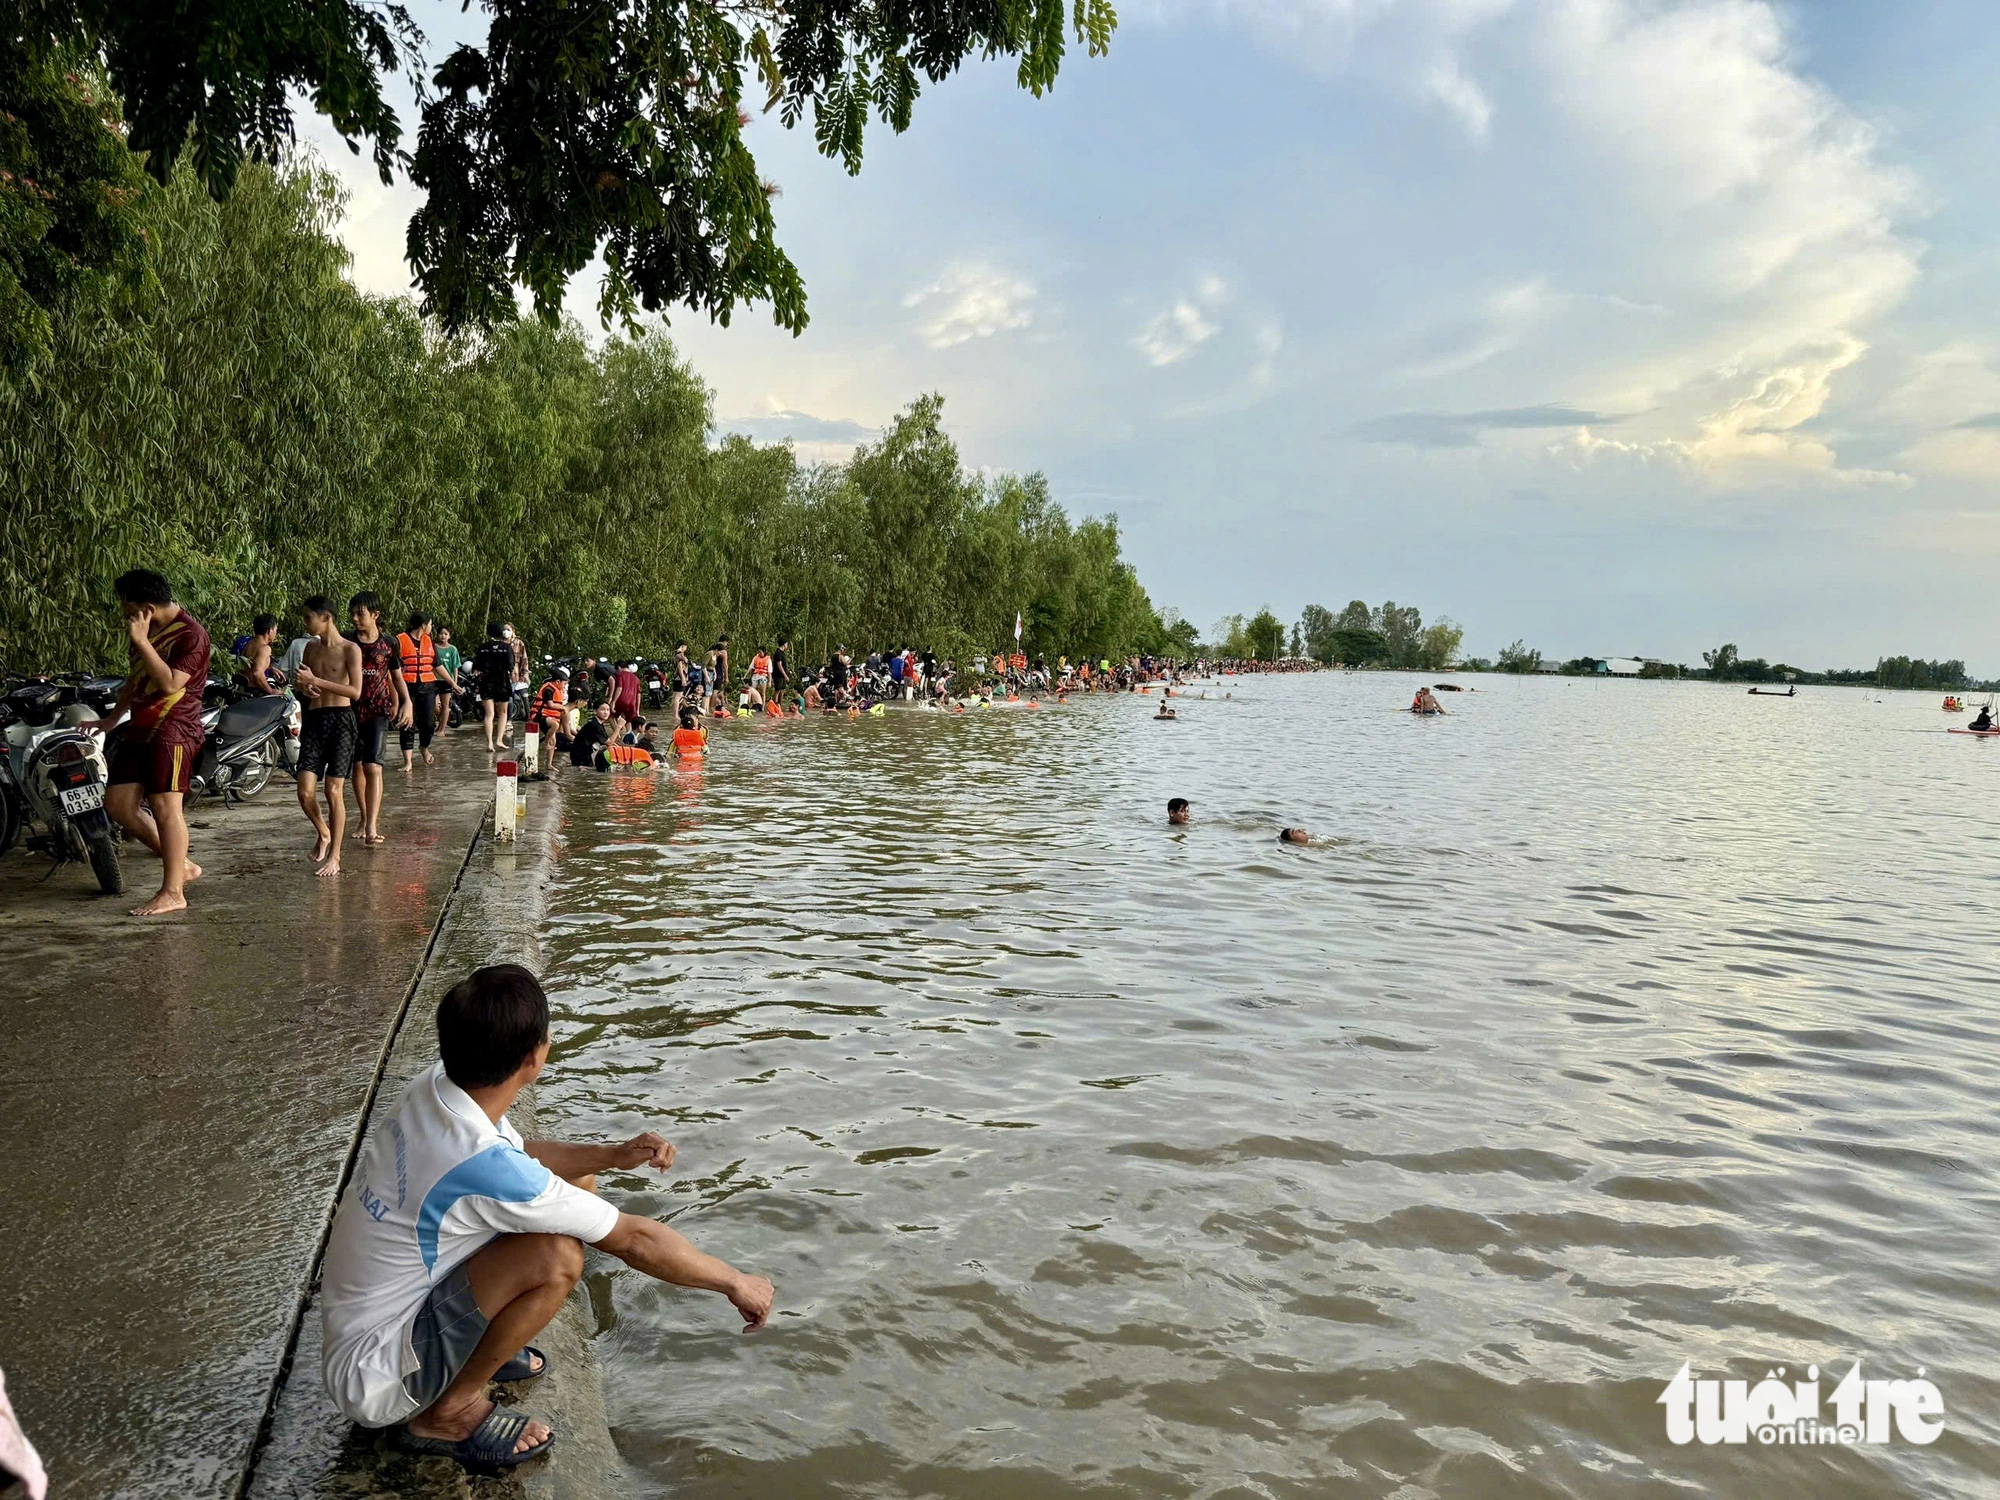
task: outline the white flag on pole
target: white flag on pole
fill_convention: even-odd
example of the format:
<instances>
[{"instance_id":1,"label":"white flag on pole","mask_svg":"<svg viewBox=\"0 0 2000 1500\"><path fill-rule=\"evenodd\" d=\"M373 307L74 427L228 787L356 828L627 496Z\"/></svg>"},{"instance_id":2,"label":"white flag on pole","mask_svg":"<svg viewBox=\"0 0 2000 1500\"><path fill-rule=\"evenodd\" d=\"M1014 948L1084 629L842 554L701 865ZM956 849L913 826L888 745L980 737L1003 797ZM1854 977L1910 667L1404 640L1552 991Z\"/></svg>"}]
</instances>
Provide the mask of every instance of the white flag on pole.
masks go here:
<instances>
[{"instance_id":1,"label":"white flag on pole","mask_svg":"<svg viewBox=\"0 0 2000 1500\"><path fill-rule=\"evenodd\" d=\"M1023 618L1018 610L1014 630L1014 639L1018 642L1021 640L1023 632Z\"/></svg>"}]
</instances>

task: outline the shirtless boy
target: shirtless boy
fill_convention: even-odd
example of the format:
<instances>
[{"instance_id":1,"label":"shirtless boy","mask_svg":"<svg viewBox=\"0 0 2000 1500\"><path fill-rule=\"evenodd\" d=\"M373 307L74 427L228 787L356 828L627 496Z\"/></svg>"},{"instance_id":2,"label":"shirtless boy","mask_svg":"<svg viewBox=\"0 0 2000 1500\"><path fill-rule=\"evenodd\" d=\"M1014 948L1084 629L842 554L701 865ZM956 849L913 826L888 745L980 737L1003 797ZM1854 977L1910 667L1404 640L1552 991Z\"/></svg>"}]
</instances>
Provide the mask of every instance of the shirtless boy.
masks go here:
<instances>
[{"instance_id":1,"label":"shirtless boy","mask_svg":"<svg viewBox=\"0 0 2000 1500\"><path fill-rule=\"evenodd\" d=\"M359 730L353 705L362 688L361 647L338 632L332 599L317 595L304 601L303 612L310 642L305 649L296 684L303 701L297 796L317 835L311 856L320 877L338 876L346 826L345 787L353 768ZM323 819L318 804L318 786L324 780L328 813Z\"/></svg>"}]
</instances>

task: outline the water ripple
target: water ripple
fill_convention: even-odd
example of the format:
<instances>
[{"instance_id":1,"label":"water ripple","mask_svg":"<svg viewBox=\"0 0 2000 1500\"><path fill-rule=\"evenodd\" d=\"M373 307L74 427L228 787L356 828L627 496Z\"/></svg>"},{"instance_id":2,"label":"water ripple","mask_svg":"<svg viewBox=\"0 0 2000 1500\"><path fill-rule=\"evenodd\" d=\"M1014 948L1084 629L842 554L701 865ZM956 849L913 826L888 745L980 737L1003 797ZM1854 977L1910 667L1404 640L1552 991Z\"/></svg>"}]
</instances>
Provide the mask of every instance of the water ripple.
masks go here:
<instances>
[{"instance_id":1,"label":"water ripple","mask_svg":"<svg viewBox=\"0 0 2000 1500\"><path fill-rule=\"evenodd\" d=\"M1961 1495L2000 1492L2000 1300L1991 1281L1999 940L1988 832L1960 821L1988 795L1980 744L1944 737L1931 699L1818 689L1778 706L1701 684L1483 680L1439 723L1393 714L1403 681L1370 675L1217 684L1162 734L1146 700L1098 699L1037 713L726 726L699 771L569 778L546 941L559 1021L547 1102L581 1134L667 1128L683 1149L674 1181L619 1173L606 1191L779 1282L780 1314L747 1340L711 1301L594 1261L589 1284L619 1443L660 1495L1052 1497ZM1678 1367L1755 1381L1770 1366L1858 1360L1882 1379L1928 1368L1948 1407L1939 1443L1834 1449L1674 1448L1655 1398ZM1164 825L1168 795L1195 801L1191 827ZM1276 845L1285 824L1311 828L1311 847Z\"/></svg>"}]
</instances>

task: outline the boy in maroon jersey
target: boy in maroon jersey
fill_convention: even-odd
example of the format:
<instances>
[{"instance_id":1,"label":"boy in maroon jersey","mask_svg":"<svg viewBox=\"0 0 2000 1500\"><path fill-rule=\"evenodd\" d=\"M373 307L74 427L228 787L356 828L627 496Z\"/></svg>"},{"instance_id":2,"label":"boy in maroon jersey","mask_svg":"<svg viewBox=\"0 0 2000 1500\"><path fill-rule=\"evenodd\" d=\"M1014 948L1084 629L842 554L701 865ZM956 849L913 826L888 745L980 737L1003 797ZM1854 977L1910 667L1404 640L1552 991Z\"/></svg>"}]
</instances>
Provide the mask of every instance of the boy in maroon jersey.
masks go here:
<instances>
[{"instance_id":1,"label":"boy in maroon jersey","mask_svg":"<svg viewBox=\"0 0 2000 1500\"><path fill-rule=\"evenodd\" d=\"M113 583L128 630L131 670L111 714L82 727L107 733L129 714L130 721L110 759L106 809L113 819L163 860L161 890L132 914L153 916L186 909L185 885L201 876L201 868L189 859L189 833L182 806L190 772L206 738L201 718L210 657L210 639L202 625L174 600L169 581L157 572L134 568Z\"/></svg>"}]
</instances>

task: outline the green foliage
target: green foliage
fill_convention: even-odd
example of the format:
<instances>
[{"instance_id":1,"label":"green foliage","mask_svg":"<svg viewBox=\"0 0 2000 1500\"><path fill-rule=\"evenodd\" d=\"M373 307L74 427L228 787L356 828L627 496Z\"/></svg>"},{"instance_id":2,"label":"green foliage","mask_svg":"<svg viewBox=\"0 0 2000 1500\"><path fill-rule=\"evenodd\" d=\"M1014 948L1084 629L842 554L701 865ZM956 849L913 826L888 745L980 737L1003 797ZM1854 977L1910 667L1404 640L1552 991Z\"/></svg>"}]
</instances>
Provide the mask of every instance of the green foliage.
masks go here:
<instances>
[{"instance_id":1,"label":"green foliage","mask_svg":"<svg viewBox=\"0 0 2000 1500\"><path fill-rule=\"evenodd\" d=\"M1496 664L1497 671L1520 674L1534 673L1539 670L1542 660L1542 653L1537 649L1527 647L1522 640L1518 639L1498 652Z\"/></svg>"},{"instance_id":2,"label":"green foliage","mask_svg":"<svg viewBox=\"0 0 2000 1500\"><path fill-rule=\"evenodd\" d=\"M1304 608L1294 632L1303 655L1324 664L1379 665L1399 669L1448 670L1456 663L1463 638L1463 629L1447 618L1426 629L1416 607L1400 606L1389 600L1376 610L1355 599L1337 616L1325 607L1314 603Z\"/></svg>"},{"instance_id":3,"label":"green foliage","mask_svg":"<svg viewBox=\"0 0 2000 1500\"><path fill-rule=\"evenodd\" d=\"M1337 626L1336 617L1322 605L1309 604L1302 611L1298 626L1301 654L1323 664L1330 664L1334 661L1332 635Z\"/></svg>"},{"instance_id":4,"label":"green foliage","mask_svg":"<svg viewBox=\"0 0 2000 1500\"><path fill-rule=\"evenodd\" d=\"M1463 628L1447 618L1442 618L1419 634L1416 647L1416 664L1426 670L1443 671L1451 669L1456 663L1463 638Z\"/></svg>"},{"instance_id":5,"label":"green foliage","mask_svg":"<svg viewBox=\"0 0 2000 1500\"><path fill-rule=\"evenodd\" d=\"M1420 658L1422 623L1420 612L1414 606L1399 606L1388 600L1372 616L1372 627L1387 642L1385 664L1392 668L1405 669L1421 665Z\"/></svg>"},{"instance_id":6,"label":"green foliage","mask_svg":"<svg viewBox=\"0 0 2000 1500\"><path fill-rule=\"evenodd\" d=\"M993 0L971 7L938 0L879 6L824 0L779 5L770 0L481 0L489 25L483 45L460 45L432 69L406 7L358 0L227 0L169 6L142 0L22 0L1 44L30 67L70 50L99 61L130 110L132 145L163 184L183 161L214 196L227 197L247 162L274 162L294 138L294 100L306 96L357 152L365 143L385 183L401 158L402 123L383 96L383 78L402 70L419 81L417 146L407 163L424 200L409 225L408 250L427 309L453 332L512 319L514 286L526 288L543 320L555 325L569 280L601 256L605 322L684 304L726 323L738 302L769 301L777 323L796 332L806 325L805 293L796 268L776 243L771 196L743 137L745 85L762 84L764 107L795 127L810 106L818 149L858 171L870 113L899 133L908 128L922 80L941 82L971 56L1016 58L1018 84L1038 97L1053 86L1070 40L1103 54L1117 22L1110 0Z\"/></svg>"},{"instance_id":7,"label":"green foliage","mask_svg":"<svg viewBox=\"0 0 2000 1500\"><path fill-rule=\"evenodd\" d=\"M1897 656L1879 658L1874 676L1875 685L1885 688L1935 690L1958 689L1967 686L1965 666L1961 659L1933 661Z\"/></svg>"},{"instance_id":8,"label":"green foliage","mask_svg":"<svg viewBox=\"0 0 2000 1500\"><path fill-rule=\"evenodd\" d=\"M1259 661L1275 662L1283 653L1285 641L1285 627L1267 605L1249 621L1245 629L1245 636L1250 647L1250 656Z\"/></svg>"},{"instance_id":9,"label":"green foliage","mask_svg":"<svg viewBox=\"0 0 2000 1500\"><path fill-rule=\"evenodd\" d=\"M1715 680L1726 681L1734 679L1738 675L1739 657L1737 647L1731 643L1703 652L1704 665L1710 678Z\"/></svg>"},{"instance_id":10,"label":"green foliage","mask_svg":"<svg viewBox=\"0 0 2000 1500\"><path fill-rule=\"evenodd\" d=\"M518 321L481 338L445 338L406 301L363 298L344 278L337 188L325 174L245 165L230 198L216 203L186 164L141 203L141 221L154 246L152 287L117 320L86 306L52 318L48 347L0 397L0 625L0 662L12 670L123 662L109 581L130 565L157 566L224 640L261 609L289 615L306 593L377 589L395 622L412 607L433 610L469 649L490 619L511 619L537 651L666 652L678 638L701 646L725 629L749 648L789 635L801 663L838 643L929 646L961 658L1010 639L1016 609L1025 614L1027 650L1094 658L1162 648L1168 633L1121 551L1115 518L1070 521L1040 476L983 478L966 470L941 424L942 400L925 396L844 467L800 468L790 448L711 438L711 395L658 329L590 348L577 328Z\"/></svg>"},{"instance_id":11,"label":"green foliage","mask_svg":"<svg viewBox=\"0 0 2000 1500\"><path fill-rule=\"evenodd\" d=\"M1199 632L1192 622L1182 617L1178 611L1170 607L1161 611L1162 635L1160 649L1172 657L1185 660L1195 656L1200 652Z\"/></svg>"},{"instance_id":12,"label":"green foliage","mask_svg":"<svg viewBox=\"0 0 2000 1500\"><path fill-rule=\"evenodd\" d=\"M108 89L64 52L23 50L12 38L0 34L0 378L17 376L33 361L50 353L52 316L116 304L143 287L146 263L138 206L146 180L122 136L122 123Z\"/></svg>"},{"instance_id":13,"label":"green foliage","mask_svg":"<svg viewBox=\"0 0 2000 1500\"><path fill-rule=\"evenodd\" d=\"M1389 651L1388 642L1380 633L1370 628L1343 625L1333 630L1328 638L1330 657L1333 662L1351 667L1372 665L1386 661Z\"/></svg>"}]
</instances>

